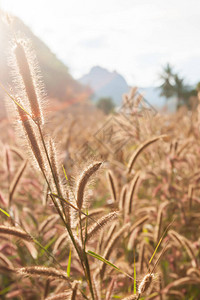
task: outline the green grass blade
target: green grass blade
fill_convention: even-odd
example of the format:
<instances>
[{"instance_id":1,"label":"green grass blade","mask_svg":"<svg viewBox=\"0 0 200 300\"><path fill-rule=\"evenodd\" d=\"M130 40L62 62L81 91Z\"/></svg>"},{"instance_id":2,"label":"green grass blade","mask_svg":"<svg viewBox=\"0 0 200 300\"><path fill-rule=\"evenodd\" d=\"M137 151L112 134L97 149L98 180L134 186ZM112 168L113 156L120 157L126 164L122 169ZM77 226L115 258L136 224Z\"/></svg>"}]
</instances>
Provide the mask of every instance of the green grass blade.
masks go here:
<instances>
[{"instance_id":1,"label":"green grass blade","mask_svg":"<svg viewBox=\"0 0 200 300\"><path fill-rule=\"evenodd\" d=\"M54 193L50 193L50 195L63 201L71 207L77 211L93 221L94 222L98 224L98 222L94 219L85 213L77 207L76 207L64 198Z\"/></svg>"},{"instance_id":2,"label":"green grass blade","mask_svg":"<svg viewBox=\"0 0 200 300\"><path fill-rule=\"evenodd\" d=\"M169 228L172 224L174 221L174 219L166 228L161 237L154 251L152 256L151 257L149 261L149 265L150 265L158 249L158 248L160 245L165 235Z\"/></svg>"},{"instance_id":3,"label":"green grass blade","mask_svg":"<svg viewBox=\"0 0 200 300\"><path fill-rule=\"evenodd\" d=\"M63 164L62 166L64 174L67 184L68 185L73 196L76 203L76 198L72 187L68 178L65 167L64 166Z\"/></svg>"},{"instance_id":4,"label":"green grass blade","mask_svg":"<svg viewBox=\"0 0 200 300\"><path fill-rule=\"evenodd\" d=\"M6 215L7 217L11 217L10 216L6 211L1 208L0 207L0 211Z\"/></svg>"},{"instance_id":5,"label":"green grass blade","mask_svg":"<svg viewBox=\"0 0 200 300\"><path fill-rule=\"evenodd\" d=\"M78 208L76 207L64 198L54 193L51 193L52 196L59 199L63 201L73 208L77 211L83 214L87 217L87 214L86 214Z\"/></svg>"},{"instance_id":6,"label":"green grass blade","mask_svg":"<svg viewBox=\"0 0 200 300\"><path fill-rule=\"evenodd\" d=\"M51 253L43 246L42 245L39 241L34 238L33 239L34 243L40 247L42 249L43 249L47 256L52 258L56 264L57 264L62 268L60 264L57 260L52 253Z\"/></svg>"},{"instance_id":7,"label":"green grass blade","mask_svg":"<svg viewBox=\"0 0 200 300\"><path fill-rule=\"evenodd\" d=\"M138 293L137 292L136 283L136 270L135 257L135 249L134 251L134 294Z\"/></svg>"},{"instance_id":8,"label":"green grass blade","mask_svg":"<svg viewBox=\"0 0 200 300\"><path fill-rule=\"evenodd\" d=\"M122 273L128 277L132 279L133 279L133 277L126 273L110 262L101 256L97 254L96 253L89 250L88 252L87 250L87 254L88 254L93 257L105 263L113 268L118 271Z\"/></svg>"},{"instance_id":9,"label":"green grass blade","mask_svg":"<svg viewBox=\"0 0 200 300\"><path fill-rule=\"evenodd\" d=\"M5 288L0 291L0 295L4 295L5 294L9 291L10 291L11 287L10 284L9 286Z\"/></svg>"},{"instance_id":10,"label":"green grass blade","mask_svg":"<svg viewBox=\"0 0 200 300\"><path fill-rule=\"evenodd\" d=\"M14 97L13 98L2 84L1 82L0 85L0 86L8 96L12 99L14 103L22 109L26 114L30 116L31 120L32 118L32 117L20 104L16 101Z\"/></svg>"},{"instance_id":11,"label":"green grass blade","mask_svg":"<svg viewBox=\"0 0 200 300\"><path fill-rule=\"evenodd\" d=\"M71 265L71 249L70 249L68 261L67 269L67 273L68 277L70 277Z\"/></svg>"},{"instance_id":12,"label":"green grass blade","mask_svg":"<svg viewBox=\"0 0 200 300\"><path fill-rule=\"evenodd\" d=\"M101 256L89 250L87 253L97 259L103 262L117 270L120 271L120 269L116 266L107 260L105 259Z\"/></svg>"},{"instance_id":13,"label":"green grass blade","mask_svg":"<svg viewBox=\"0 0 200 300\"><path fill-rule=\"evenodd\" d=\"M63 171L66 179L68 182L68 179L64 165L62 165Z\"/></svg>"},{"instance_id":14,"label":"green grass blade","mask_svg":"<svg viewBox=\"0 0 200 300\"><path fill-rule=\"evenodd\" d=\"M54 242L57 238L55 235L47 244L48 245L44 246L44 249L41 249L40 256L40 257L44 255L43 254L45 253L45 250L49 250L48 249Z\"/></svg>"}]
</instances>

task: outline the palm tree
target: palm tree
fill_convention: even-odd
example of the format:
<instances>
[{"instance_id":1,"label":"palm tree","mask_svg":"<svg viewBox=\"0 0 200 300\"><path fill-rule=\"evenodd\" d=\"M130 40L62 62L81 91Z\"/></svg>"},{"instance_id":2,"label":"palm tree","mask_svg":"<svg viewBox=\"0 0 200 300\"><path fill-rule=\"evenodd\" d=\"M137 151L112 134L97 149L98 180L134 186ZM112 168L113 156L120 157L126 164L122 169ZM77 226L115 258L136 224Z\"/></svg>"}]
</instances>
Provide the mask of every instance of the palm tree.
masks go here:
<instances>
[{"instance_id":1,"label":"palm tree","mask_svg":"<svg viewBox=\"0 0 200 300\"><path fill-rule=\"evenodd\" d=\"M168 62L167 64L163 69L163 73L159 76L162 81L162 83L160 87L161 91L160 96L164 96L168 99L174 96L177 98L177 108L185 103L188 107L188 101L190 94L190 92L188 86L184 84L184 79L179 76L178 74L174 73L173 68Z\"/></svg>"},{"instance_id":2,"label":"palm tree","mask_svg":"<svg viewBox=\"0 0 200 300\"><path fill-rule=\"evenodd\" d=\"M200 100L200 82L198 82L196 88L197 95L198 97L199 102Z\"/></svg>"},{"instance_id":3,"label":"palm tree","mask_svg":"<svg viewBox=\"0 0 200 300\"><path fill-rule=\"evenodd\" d=\"M176 96L177 100L177 109L181 104L185 104L188 105L187 100L188 102L189 92L188 88L184 83L184 79L179 77L176 73L174 76L174 95Z\"/></svg>"},{"instance_id":4,"label":"palm tree","mask_svg":"<svg viewBox=\"0 0 200 300\"><path fill-rule=\"evenodd\" d=\"M160 95L166 97L166 98L170 98L174 95L173 86L173 76L174 78L173 68L168 62L167 64L163 69L163 73L160 75L160 79L163 81L160 87L161 91Z\"/></svg>"}]
</instances>

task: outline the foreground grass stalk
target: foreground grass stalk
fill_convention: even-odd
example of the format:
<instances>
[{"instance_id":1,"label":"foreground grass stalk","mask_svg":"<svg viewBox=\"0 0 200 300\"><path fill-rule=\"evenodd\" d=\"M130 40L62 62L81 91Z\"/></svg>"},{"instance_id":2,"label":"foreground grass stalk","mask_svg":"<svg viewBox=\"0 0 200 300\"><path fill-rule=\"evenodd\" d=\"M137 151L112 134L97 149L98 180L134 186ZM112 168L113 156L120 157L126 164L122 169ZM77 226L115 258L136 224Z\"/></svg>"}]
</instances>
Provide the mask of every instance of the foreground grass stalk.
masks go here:
<instances>
[{"instance_id":1,"label":"foreground grass stalk","mask_svg":"<svg viewBox=\"0 0 200 300\"><path fill-rule=\"evenodd\" d=\"M80 262L82 266L83 270L85 274L86 279L88 283L91 295L93 300L95 300L94 295L91 278L89 265L87 257L85 252L83 248L83 250L82 256L78 248L76 242L70 227L69 224L66 223L61 214L61 217L64 223L69 235L74 246L78 255ZM53 196L51 194L51 197L53 201L54 205L55 205L56 201L55 203ZM57 209L59 209L58 206Z\"/></svg>"},{"instance_id":2,"label":"foreground grass stalk","mask_svg":"<svg viewBox=\"0 0 200 300\"><path fill-rule=\"evenodd\" d=\"M80 227L81 237L83 252L83 256L85 264L87 275L87 279L91 294L93 299L95 299L94 297L94 293L93 289L91 276L89 264L87 256L87 253L85 251L85 246L86 242L85 242L87 234L88 233L85 233L86 237L85 235L85 241L83 235L82 221L81 217L81 213L79 211L79 217Z\"/></svg>"},{"instance_id":3,"label":"foreground grass stalk","mask_svg":"<svg viewBox=\"0 0 200 300\"><path fill-rule=\"evenodd\" d=\"M90 290L92 297L92 299L94 299L94 295L92 285L88 260L84 250L83 251L83 255L85 263L85 267L83 264L81 255L75 241L73 234L69 225L66 221L67 219L64 208L63 202L61 201L60 201L63 211L65 218L65 220L60 212L59 214L61 217L70 236L72 242L76 250L80 260L82 266L85 273L86 278L88 282ZM37 124L38 128L43 146L45 150L45 152L51 171L58 194L59 194L59 189L57 185L57 181L56 181L52 166L50 160L47 149L44 139L43 134L41 128L41 127L38 122ZM81 215L80 218L81 235L82 239L82 245L84 244L83 241L83 236L81 222ZM61 212L60 211L60 210L56 202L56 201L53 200L54 205L56 205L57 211ZM51 194L51 198L54 199L52 195ZM50 186L50 190L51 192L51 188Z\"/></svg>"},{"instance_id":4,"label":"foreground grass stalk","mask_svg":"<svg viewBox=\"0 0 200 300\"><path fill-rule=\"evenodd\" d=\"M92 283L91 277L89 264L86 252L84 250L83 253L84 251L85 264L87 272L88 282L92 298L93 299L95 300L93 288Z\"/></svg>"},{"instance_id":5,"label":"foreground grass stalk","mask_svg":"<svg viewBox=\"0 0 200 300\"><path fill-rule=\"evenodd\" d=\"M46 145L45 143L43 134L41 128L40 124L37 122L36 124L38 128L40 136L45 152L46 157L53 177L57 192L59 195L59 189L55 176L49 156ZM62 208L65 219L67 220L63 203L60 201Z\"/></svg>"}]
</instances>

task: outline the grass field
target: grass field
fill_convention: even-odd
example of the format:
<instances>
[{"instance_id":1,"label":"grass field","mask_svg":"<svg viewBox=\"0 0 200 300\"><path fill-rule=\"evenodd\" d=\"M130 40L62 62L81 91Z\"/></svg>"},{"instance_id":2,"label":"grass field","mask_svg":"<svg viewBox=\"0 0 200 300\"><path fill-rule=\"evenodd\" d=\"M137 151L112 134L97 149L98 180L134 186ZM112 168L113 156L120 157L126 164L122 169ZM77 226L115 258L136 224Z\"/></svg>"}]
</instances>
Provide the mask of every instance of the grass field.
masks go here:
<instances>
[{"instance_id":1,"label":"grass field","mask_svg":"<svg viewBox=\"0 0 200 300\"><path fill-rule=\"evenodd\" d=\"M5 100L8 111L9 121L5 117L0 124L0 176L0 291L1 299L128 299L186 299L195 300L200 299L200 261L199 257L200 243L199 232L200 226L199 199L200 181L200 130L199 107L190 112L182 106L175 114L162 114L148 107L136 90L132 89L129 95L125 95L120 110L106 116L88 102L82 102L50 112L51 104L46 101L37 64L26 40L14 38L11 63L13 71L13 87L11 91L5 87L7 95Z\"/></svg>"}]
</instances>

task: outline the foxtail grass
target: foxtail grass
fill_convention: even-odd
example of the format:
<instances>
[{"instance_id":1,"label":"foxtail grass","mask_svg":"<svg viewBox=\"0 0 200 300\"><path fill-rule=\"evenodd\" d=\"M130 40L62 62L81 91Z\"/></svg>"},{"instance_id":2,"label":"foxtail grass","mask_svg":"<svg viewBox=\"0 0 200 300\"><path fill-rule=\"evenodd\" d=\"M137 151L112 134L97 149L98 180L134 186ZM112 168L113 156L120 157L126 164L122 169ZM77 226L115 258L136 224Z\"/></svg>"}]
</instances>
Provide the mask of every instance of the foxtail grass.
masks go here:
<instances>
[{"instance_id":1,"label":"foxtail grass","mask_svg":"<svg viewBox=\"0 0 200 300\"><path fill-rule=\"evenodd\" d=\"M107 174L107 176L109 184L112 197L113 201L116 202L117 200L117 194L116 181L112 172L110 171L108 171Z\"/></svg>"},{"instance_id":2,"label":"foxtail grass","mask_svg":"<svg viewBox=\"0 0 200 300\"><path fill-rule=\"evenodd\" d=\"M117 213L115 212L111 212L113 213L110 213L97 220L97 223L93 226L90 228L89 229L87 233L87 241L88 241L100 231L105 226L117 218Z\"/></svg>"},{"instance_id":3,"label":"foxtail grass","mask_svg":"<svg viewBox=\"0 0 200 300\"><path fill-rule=\"evenodd\" d=\"M130 174L137 159L144 149L146 148L160 139L167 137L165 136L167 135L163 135L156 137L148 140L139 146L133 154L129 160L128 165L128 167L127 171L129 175Z\"/></svg>"},{"instance_id":4,"label":"foxtail grass","mask_svg":"<svg viewBox=\"0 0 200 300\"><path fill-rule=\"evenodd\" d=\"M23 240L32 241L33 239L29 234L22 230L16 227L12 226L13 227L9 226L0 225L0 234L18 237L19 238Z\"/></svg>"},{"instance_id":5,"label":"foxtail grass","mask_svg":"<svg viewBox=\"0 0 200 300\"><path fill-rule=\"evenodd\" d=\"M52 267L48 267L38 266L28 266L30 267L18 268L17 270L18 274L23 275L28 275L34 277L41 277L41 276L50 278L64 280L70 283L70 281L68 277L64 271L56 269Z\"/></svg>"},{"instance_id":6,"label":"foxtail grass","mask_svg":"<svg viewBox=\"0 0 200 300\"><path fill-rule=\"evenodd\" d=\"M76 198L77 206L80 210L81 209L84 203L84 194L86 186L87 183L93 174L99 169L102 164L102 162L95 162L91 164L82 172L82 173L79 178L77 183L76 194Z\"/></svg>"},{"instance_id":7,"label":"foxtail grass","mask_svg":"<svg viewBox=\"0 0 200 300\"><path fill-rule=\"evenodd\" d=\"M30 107L31 111L32 119L36 122L41 123L43 118L43 116L40 101L39 102L40 93L38 85L39 85L39 81L37 77L36 73L34 69L35 67L32 60L33 54L29 54L31 51L28 46L28 42L24 40L17 40L15 43L13 51L14 53L14 57L16 61L16 69L17 67L16 73L18 73L19 78L18 82L22 83L21 84L20 89L20 93L23 89L25 91L25 95Z\"/></svg>"}]
</instances>

